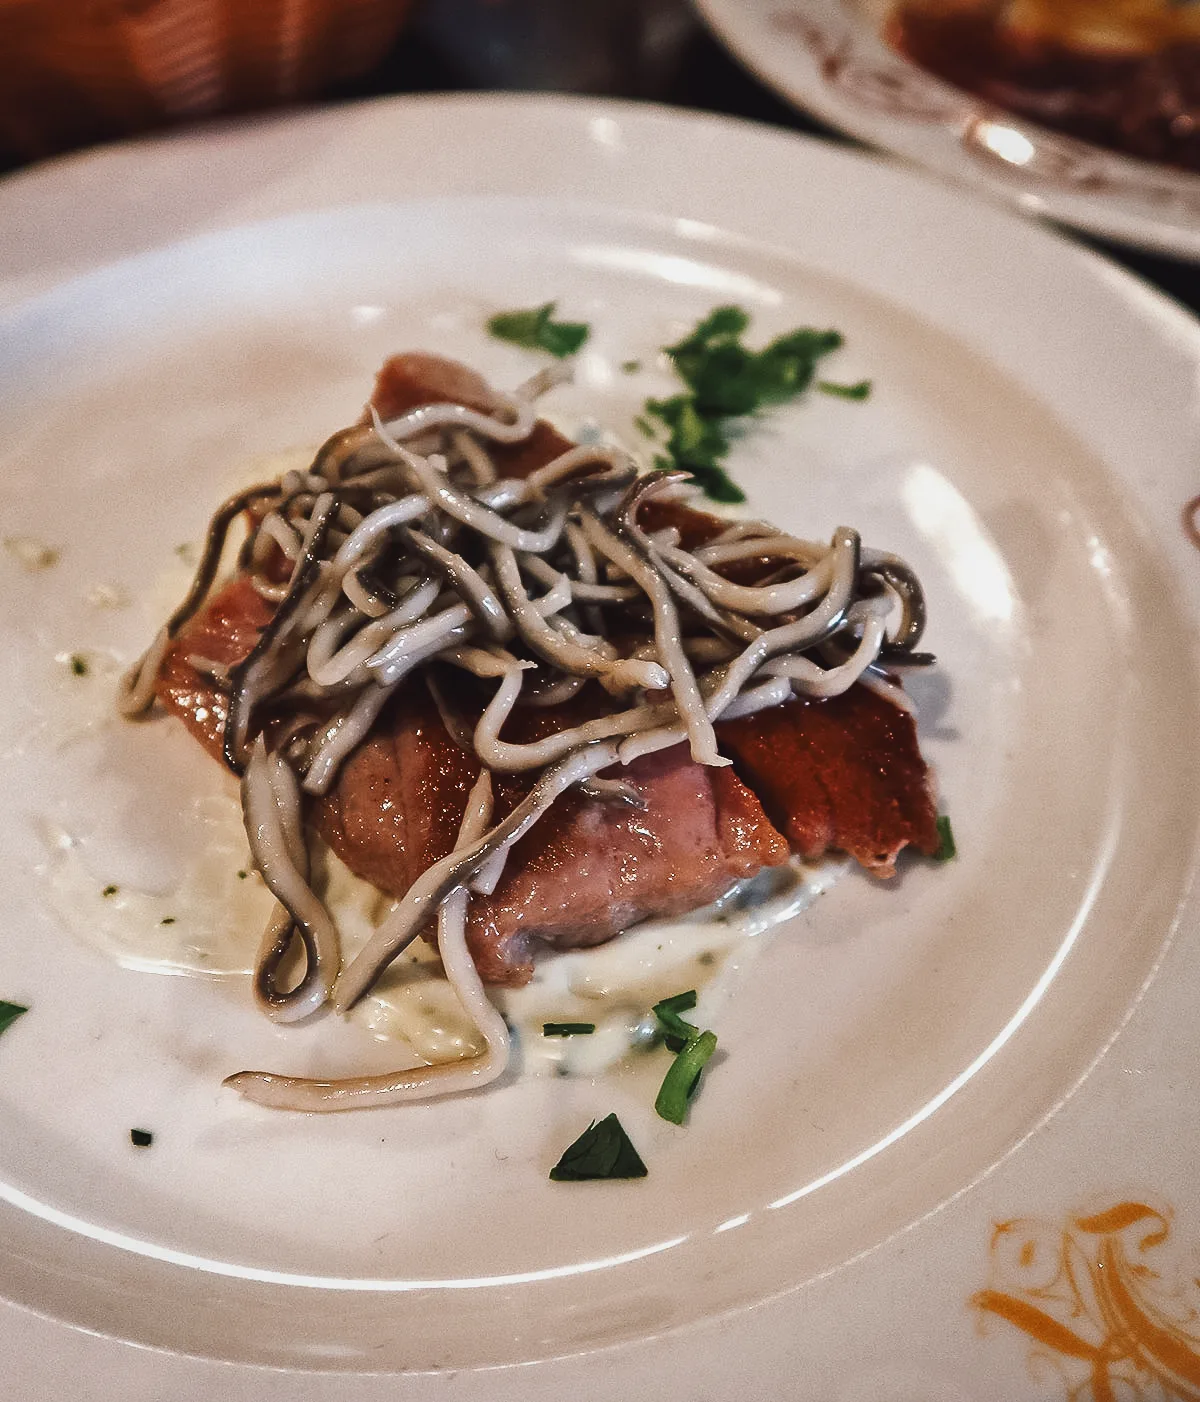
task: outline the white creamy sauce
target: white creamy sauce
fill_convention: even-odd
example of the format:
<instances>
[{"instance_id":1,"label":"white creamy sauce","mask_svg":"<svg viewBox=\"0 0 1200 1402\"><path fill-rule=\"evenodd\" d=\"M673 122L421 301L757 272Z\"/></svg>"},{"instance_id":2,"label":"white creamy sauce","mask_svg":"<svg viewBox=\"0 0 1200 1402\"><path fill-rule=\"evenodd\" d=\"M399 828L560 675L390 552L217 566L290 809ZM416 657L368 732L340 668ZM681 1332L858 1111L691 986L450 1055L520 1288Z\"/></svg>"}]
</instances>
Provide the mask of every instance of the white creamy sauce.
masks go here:
<instances>
[{"instance_id":1,"label":"white creamy sauce","mask_svg":"<svg viewBox=\"0 0 1200 1402\"><path fill-rule=\"evenodd\" d=\"M491 991L514 1032L515 1052L525 1070L534 1074L597 1074L655 1038L654 1002L693 987L701 996L692 1020L711 1023L767 931L804 909L836 880L848 863L834 859L812 867L795 861L739 884L721 900L687 918L647 921L598 948L544 954L526 988ZM203 837L177 883L163 893L110 882L89 863L86 846L60 827L45 832L49 856L40 869L50 907L73 936L133 970L244 981L247 1000L257 944L272 911L273 899L250 863L238 802L231 794L213 793L194 801L194 819ZM435 950L422 938L400 955L349 1018L377 1040L405 1042L418 1058L431 1063L471 1057L486 1048L447 981ZM354 957L395 903L349 871L339 859L324 850L317 859L313 879L339 924L346 960ZM593 1023L591 1035L545 1037L544 1023Z\"/></svg>"},{"instance_id":2,"label":"white creamy sauce","mask_svg":"<svg viewBox=\"0 0 1200 1402\"><path fill-rule=\"evenodd\" d=\"M50 679L53 696L53 708L47 712L45 730L52 744L59 749L64 749L89 736L101 728L115 724L114 714L117 683L126 666L113 650L105 648L86 648L72 651L60 651L54 654Z\"/></svg>"},{"instance_id":3,"label":"white creamy sauce","mask_svg":"<svg viewBox=\"0 0 1200 1402\"><path fill-rule=\"evenodd\" d=\"M215 978L250 977L258 941L270 915L274 899L251 867L238 804L232 796L216 793L195 801L193 819L203 838L174 888L159 892L111 882L106 872L93 870L86 845L60 827L44 831L50 856L38 871L46 886L46 902L72 934L129 968L169 974L196 974Z\"/></svg>"},{"instance_id":4,"label":"white creamy sauce","mask_svg":"<svg viewBox=\"0 0 1200 1402\"><path fill-rule=\"evenodd\" d=\"M834 860L813 866L794 861L740 883L717 902L686 917L646 921L598 948L546 954L537 963L532 981L525 988L499 991L493 997L516 1033L519 1055L528 1071L593 1075L615 1064L634 1049L651 1044L655 1037L654 1003L691 988L699 991L698 1007L687 1019L709 1026L761 945L761 936L803 910L834 883L847 863ZM544 1023L595 1023L594 1034L563 1037L542 1036Z\"/></svg>"}]
</instances>

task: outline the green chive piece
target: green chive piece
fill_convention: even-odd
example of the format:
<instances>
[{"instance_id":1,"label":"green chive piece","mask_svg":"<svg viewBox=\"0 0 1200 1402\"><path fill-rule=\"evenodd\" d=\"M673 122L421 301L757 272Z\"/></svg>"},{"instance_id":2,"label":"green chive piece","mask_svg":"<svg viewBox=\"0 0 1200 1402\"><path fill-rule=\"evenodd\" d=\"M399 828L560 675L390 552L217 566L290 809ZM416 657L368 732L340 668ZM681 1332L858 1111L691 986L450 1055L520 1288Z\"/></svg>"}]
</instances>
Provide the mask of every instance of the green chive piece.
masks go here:
<instances>
[{"instance_id":1,"label":"green chive piece","mask_svg":"<svg viewBox=\"0 0 1200 1402\"><path fill-rule=\"evenodd\" d=\"M153 1133L142 1129L134 1128L130 1130L130 1138L133 1145L140 1148L149 1147L153 1141Z\"/></svg>"},{"instance_id":2,"label":"green chive piece","mask_svg":"<svg viewBox=\"0 0 1200 1402\"><path fill-rule=\"evenodd\" d=\"M7 1030L19 1017L30 1010L26 1006L0 1000L0 1034Z\"/></svg>"},{"instance_id":3,"label":"green chive piece","mask_svg":"<svg viewBox=\"0 0 1200 1402\"><path fill-rule=\"evenodd\" d=\"M957 848L951 825L950 818L946 815L940 815L936 821L936 826L939 837L939 846L933 857L934 861L943 862L953 859L957 856Z\"/></svg>"},{"instance_id":4,"label":"green chive piece","mask_svg":"<svg viewBox=\"0 0 1200 1402\"><path fill-rule=\"evenodd\" d=\"M674 1059L663 1081L655 1101L655 1109L661 1118L682 1126L686 1115L689 1100L696 1090L701 1072L717 1048L717 1035L711 1031L705 1031L687 1042Z\"/></svg>"},{"instance_id":5,"label":"green chive piece","mask_svg":"<svg viewBox=\"0 0 1200 1402\"><path fill-rule=\"evenodd\" d=\"M699 1035L700 1029L678 1015L692 1009L697 1005L697 990L689 990L663 1000L653 1006L652 1010L663 1032L667 1046L674 1051L681 1051L688 1042Z\"/></svg>"},{"instance_id":6,"label":"green chive piece","mask_svg":"<svg viewBox=\"0 0 1200 1402\"><path fill-rule=\"evenodd\" d=\"M248 875L248 871L243 869L237 872L237 876L239 880L243 880L247 879Z\"/></svg>"},{"instance_id":7,"label":"green chive piece","mask_svg":"<svg viewBox=\"0 0 1200 1402\"><path fill-rule=\"evenodd\" d=\"M118 893L119 887L114 884L109 884L104 887L101 894L106 898L110 897Z\"/></svg>"},{"instance_id":8,"label":"green chive piece","mask_svg":"<svg viewBox=\"0 0 1200 1402\"><path fill-rule=\"evenodd\" d=\"M637 373L641 368L641 361L637 359L630 359L622 363L621 368L624 373L629 374Z\"/></svg>"},{"instance_id":9,"label":"green chive piece","mask_svg":"<svg viewBox=\"0 0 1200 1402\"><path fill-rule=\"evenodd\" d=\"M551 1181L574 1181L641 1178L647 1176L647 1169L614 1113L599 1122L594 1121L564 1153L549 1175Z\"/></svg>"},{"instance_id":10,"label":"green chive piece","mask_svg":"<svg viewBox=\"0 0 1200 1402\"><path fill-rule=\"evenodd\" d=\"M567 1037L575 1035L585 1035L594 1033L596 1027L595 1023L573 1022L549 1022L543 1024L543 1037Z\"/></svg>"},{"instance_id":11,"label":"green chive piece","mask_svg":"<svg viewBox=\"0 0 1200 1402\"><path fill-rule=\"evenodd\" d=\"M819 381L816 388L824 394L848 400L861 401L868 399L872 389L872 382L868 380L863 380L856 383L847 385L828 381Z\"/></svg>"},{"instance_id":12,"label":"green chive piece","mask_svg":"<svg viewBox=\"0 0 1200 1402\"><path fill-rule=\"evenodd\" d=\"M89 667L86 657L81 654L77 653L70 656L69 663L72 673L77 676L84 676L88 675Z\"/></svg>"},{"instance_id":13,"label":"green chive piece","mask_svg":"<svg viewBox=\"0 0 1200 1402\"><path fill-rule=\"evenodd\" d=\"M487 321L487 330L495 337L528 349L543 350L558 358L564 358L577 352L588 338L591 328L585 323L556 322L552 319L557 303L547 302L540 307L499 313Z\"/></svg>"},{"instance_id":14,"label":"green chive piece","mask_svg":"<svg viewBox=\"0 0 1200 1402\"><path fill-rule=\"evenodd\" d=\"M160 920L160 925L167 926L172 925L177 922L175 917L165 917Z\"/></svg>"}]
</instances>

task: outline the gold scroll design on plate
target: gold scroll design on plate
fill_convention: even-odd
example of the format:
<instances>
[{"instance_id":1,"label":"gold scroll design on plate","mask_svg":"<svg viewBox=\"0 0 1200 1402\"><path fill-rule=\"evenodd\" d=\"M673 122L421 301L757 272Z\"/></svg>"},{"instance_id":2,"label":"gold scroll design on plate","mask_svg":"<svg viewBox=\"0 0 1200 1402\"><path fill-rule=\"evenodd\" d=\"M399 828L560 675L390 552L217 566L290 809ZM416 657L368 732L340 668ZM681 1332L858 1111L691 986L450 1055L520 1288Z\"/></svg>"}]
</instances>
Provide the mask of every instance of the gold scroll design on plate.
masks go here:
<instances>
[{"instance_id":1,"label":"gold scroll design on plate","mask_svg":"<svg viewBox=\"0 0 1200 1402\"><path fill-rule=\"evenodd\" d=\"M1200 217L1200 185L1193 174L1162 168L1109 151L1018 118L929 74L890 47L887 33L877 35L861 18L833 23L813 18L805 6L774 11L769 20L776 33L797 39L812 59L823 83L857 105L886 117L943 127L981 169L1020 188L1037 183L1080 195L1126 199L1192 218ZM1021 159L1011 159L1014 139Z\"/></svg>"},{"instance_id":2,"label":"gold scroll design on plate","mask_svg":"<svg viewBox=\"0 0 1200 1402\"><path fill-rule=\"evenodd\" d=\"M817 66L823 81L854 101L883 115L956 127L970 115L971 105L960 95L935 78L883 47L873 34L865 33L860 24L841 23L834 26L813 17L806 6L776 11L770 16L770 25L777 33L798 39Z\"/></svg>"},{"instance_id":3,"label":"gold scroll design on plate","mask_svg":"<svg viewBox=\"0 0 1200 1402\"><path fill-rule=\"evenodd\" d=\"M1031 1368L1050 1366L1062 1376L1070 1402L1200 1402L1200 1278L1178 1266L1168 1275L1162 1274L1171 1224L1167 1215L1143 1203L1123 1202L1095 1215L1074 1217L1063 1226L1022 1218L997 1225L991 1243L992 1281L970 1301L984 1319L1001 1319L1033 1340Z\"/></svg>"}]
</instances>

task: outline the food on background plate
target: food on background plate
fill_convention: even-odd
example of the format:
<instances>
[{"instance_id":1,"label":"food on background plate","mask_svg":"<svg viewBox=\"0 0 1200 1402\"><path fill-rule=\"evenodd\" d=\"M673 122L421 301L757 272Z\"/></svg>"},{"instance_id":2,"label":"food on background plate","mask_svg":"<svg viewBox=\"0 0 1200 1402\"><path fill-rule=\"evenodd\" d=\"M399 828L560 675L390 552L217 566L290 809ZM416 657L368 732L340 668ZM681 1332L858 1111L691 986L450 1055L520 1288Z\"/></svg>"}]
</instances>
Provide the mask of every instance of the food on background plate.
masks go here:
<instances>
[{"instance_id":1,"label":"food on background plate","mask_svg":"<svg viewBox=\"0 0 1200 1402\"><path fill-rule=\"evenodd\" d=\"M885 877L906 845L932 855L940 846L935 806L909 703L889 669L932 662L917 649L925 619L920 585L905 563L839 527L828 545L798 539L762 522L720 520L681 501L687 474L640 471L622 449L573 443L535 413L534 400L562 377L553 369L506 395L457 362L412 352L385 363L364 418L326 441L308 469L243 490L215 513L192 590L123 685L122 709L137 715L159 698L214 756L239 775L251 856L278 903L260 948L253 985L260 1008L279 1023L353 1006L413 939L434 937L450 983L487 1042L484 1053L460 1061L332 1082L244 1071L229 1082L258 1103L310 1111L388 1104L485 1084L504 1071L509 1032L485 987L527 982L538 951L600 944L645 918L696 910L759 871L838 849ZM396 904L364 949L343 968L337 926L311 881L310 832ZM232 576L219 579L229 529L248 524Z\"/></svg>"},{"instance_id":2,"label":"food on background plate","mask_svg":"<svg viewBox=\"0 0 1200 1402\"><path fill-rule=\"evenodd\" d=\"M941 77L1017 115L1089 142L1137 157L1200 172L1200 6L1171 0L901 0L890 19L889 32L893 43L912 60Z\"/></svg>"}]
</instances>

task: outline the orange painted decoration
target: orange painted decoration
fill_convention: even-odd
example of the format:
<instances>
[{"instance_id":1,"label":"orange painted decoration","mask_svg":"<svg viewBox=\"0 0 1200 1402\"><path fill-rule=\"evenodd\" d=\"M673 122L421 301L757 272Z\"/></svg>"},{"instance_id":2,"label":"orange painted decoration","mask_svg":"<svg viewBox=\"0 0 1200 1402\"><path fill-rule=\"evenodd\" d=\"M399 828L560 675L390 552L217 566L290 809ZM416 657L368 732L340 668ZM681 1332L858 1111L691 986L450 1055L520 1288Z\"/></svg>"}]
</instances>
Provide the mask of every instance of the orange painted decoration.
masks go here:
<instances>
[{"instance_id":1,"label":"orange painted decoration","mask_svg":"<svg viewBox=\"0 0 1200 1402\"><path fill-rule=\"evenodd\" d=\"M1012 1220L997 1225L991 1243L993 1281L970 1301L982 1317L998 1318L1032 1339L1038 1361L1052 1360L1061 1372L1069 1402L1111 1402L1131 1398L1171 1402L1200 1402L1200 1281L1183 1270L1169 1280L1161 1273L1159 1257L1170 1236L1169 1215L1144 1203L1125 1201L1097 1214L1071 1218L1063 1227L1030 1220Z\"/></svg>"}]
</instances>

